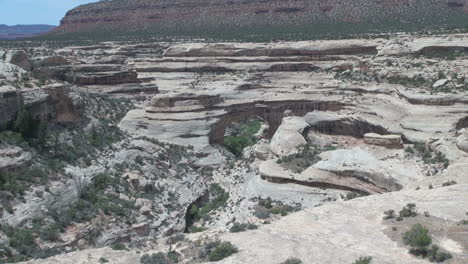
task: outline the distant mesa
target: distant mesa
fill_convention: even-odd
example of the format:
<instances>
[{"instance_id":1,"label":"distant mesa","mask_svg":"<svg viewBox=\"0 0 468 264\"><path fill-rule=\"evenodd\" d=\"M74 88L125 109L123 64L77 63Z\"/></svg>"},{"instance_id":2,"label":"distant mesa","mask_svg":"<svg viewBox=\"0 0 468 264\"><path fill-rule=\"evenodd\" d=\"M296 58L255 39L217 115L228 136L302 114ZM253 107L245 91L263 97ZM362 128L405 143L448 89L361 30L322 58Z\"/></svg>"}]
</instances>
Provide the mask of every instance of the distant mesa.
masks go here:
<instances>
[{"instance_id":1,"label":"distant mesa","mask_svg":"<svg viewBox=\"0 0 468 264\"><path fill-rule=\"evenodd\" d=\"M160 33L164 35L184 35L189 34L205 37L254 35L259 34L287 34L324 35L332 33L341 34L348 34L391 31L412 31L439 27L464 28L468 27L468 0L388 0L384 1L364 0L347 1L335 0L305 0L289 1L267 0L219 0L215 1L203 0L108 0L79 6L67 12L54 33L70 33L109 32L116 34L123 32L148 31Z\"/></svg>"},{"instance_id":2,"label":"distant mesa","mask_svg":"<svg viewBox=\"0 0 468 264\"><path fill-rule=\"evenodd\" d=\"M15 39L31 37L40 35L41 34L48 32L55 28L55 26L51 25L44 25L40 24L36 25L16 25L10 26L2 24L0 24L0 39Z\"/></svg>"}]
</instances>

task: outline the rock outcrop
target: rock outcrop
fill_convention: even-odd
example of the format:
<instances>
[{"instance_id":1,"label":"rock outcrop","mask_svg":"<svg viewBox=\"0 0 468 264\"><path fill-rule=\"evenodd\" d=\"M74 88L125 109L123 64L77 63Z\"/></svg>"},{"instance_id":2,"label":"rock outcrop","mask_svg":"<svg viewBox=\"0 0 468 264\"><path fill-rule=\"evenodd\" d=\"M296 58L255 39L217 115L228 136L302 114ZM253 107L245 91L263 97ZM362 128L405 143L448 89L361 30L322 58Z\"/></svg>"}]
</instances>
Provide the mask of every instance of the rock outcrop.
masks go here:
<instances>
[{"instance_id":1,"label":"rock outcrop","mask_svg":"<svg viewBox=\"0 0 468 264\"><path fill-rule=\"evenodd\" d=\"M306 129L310 126L302 118L296 117L287 117L283 119L282 123L271 139L270 148L273 153L279 156L285 156L299 152L298 151L299 147L306 145L307 143L303 135L308 133Z\"/></svg>"},{"instance_id":2,"label":"rock outcrop","mask_svg":"<svg viewBox=\"0 0 468 264\"><path fill-rule=\"evenodd\" d=\"M313 166L314 168L326 171L332 172L338 175L358 178L360 181L369 182L381 188L391 191L401 190L402 186L398 179L401 178L409 178L399 176L400 173L396 171L392 171L379 160L369 153L359 148L333 151L329 153L325 153L324 160L320 161Z\"/></svg>"},{"instance_id":3,"label":"rock outcrop","mask_svg":"<svg viewBox=\"0 0 468 264\"><path fill-rule=\"evenodd\" d=\"M19 50L11 50L4 55L5 57L4 62L13 64L27 71L29 71L32 69L33 65L32 61L29 58L25 51Z\"/></svg>"},{"instance_id":4,"label":"rock outcrop","mask_svg":"<svg viewBox=\"0 0 468 264\"><path fill-rule=\"evenodd\" d=\"M4 86L0 88L0 127L4 127L13 121L15 117L21 106L22 100L20 93L12 87Z\"/></svg>"},{"instance_id":5,"label":"rock outcrop","mask_svg":"<svg viewBox=\"0 0 468 264\"><path fill-rule=\"evenodd\" d=\"M366 133L368 134L364 134L364 140L367 144L378 145L383 146L389 148L403 148L403 143L400 135L381 135L374 133Z\"/></svg>"}]
</instances>

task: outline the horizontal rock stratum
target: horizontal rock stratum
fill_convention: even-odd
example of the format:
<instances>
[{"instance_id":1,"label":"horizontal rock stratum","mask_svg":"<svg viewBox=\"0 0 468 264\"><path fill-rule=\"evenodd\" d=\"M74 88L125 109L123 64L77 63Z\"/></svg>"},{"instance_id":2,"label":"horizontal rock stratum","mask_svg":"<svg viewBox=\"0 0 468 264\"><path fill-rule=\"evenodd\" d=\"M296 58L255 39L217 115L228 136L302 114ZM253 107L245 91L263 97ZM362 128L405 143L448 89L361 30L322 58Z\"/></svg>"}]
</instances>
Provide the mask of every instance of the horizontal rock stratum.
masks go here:
<instances>
[{"instance_id":1,"label":"horizontal rock stratum","mask_svg":"<svg viewBox=\"0 0 468 264\"><path fill-rule=\"evenodd\" d=\"M309 33L327 34L332 33L350 33L367 32L371 30L412 30L434 25L466 26L468 14L468 5L466 0L395 0L379 1L361 0L351 1L329 0L289 0L285 1L273 0L220 0L216 1L206 0L112 0L83 5L69 11L62 20L60 25L54 32L81 32L115 30L126 31L156 31L169 35L196 35L234 37L246 34L252 35L259 34L274 35L280 33L294 34Z\"/></svg>"}]
</instances>

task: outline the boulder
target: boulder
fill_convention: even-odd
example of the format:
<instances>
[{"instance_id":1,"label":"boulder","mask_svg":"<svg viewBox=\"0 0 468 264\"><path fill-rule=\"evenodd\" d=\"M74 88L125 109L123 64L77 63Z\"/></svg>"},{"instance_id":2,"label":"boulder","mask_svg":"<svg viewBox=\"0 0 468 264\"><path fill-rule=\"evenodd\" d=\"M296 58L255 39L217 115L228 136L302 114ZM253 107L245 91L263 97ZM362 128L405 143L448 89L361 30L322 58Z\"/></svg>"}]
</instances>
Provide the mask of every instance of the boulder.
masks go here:
<instances>
[{"instance_id":1,"label":"boulder","mask_svg":"<svg viewBox=\"0 0 468 264\"><path fill-rule=\"evenodd\" d=\"M303 118L294 116L290 116L284 118L281 124L273 136L270 143L270 148L273 153L279 156L286 156L297 152L299 147L303 146L307 144L307 142L303 135L304 131L310 126Z\"/></svg>"},{"instance_id":2,"label":"boulder","mask_svg":"<svg viewBox=\"0 0 468 264\"><path fill-rule=\"evenodd\" d=\"M148 224L146 223L138 223L140 224L136 224L132 225L132 229L141 237L148 236L150 232L150 228Z\"/></svg>"},{"instance_id":3,"label":"boulder","mask_svg":"<svg viewBox=\"0 0 468 264\"><path fill-rule=\"evenodd\" d=\"M433 84L433 88L439 88L444 86L450 81L447 79L441 79L437 81Z\"/></svg>"},{"instance_id":4,"label":"boulder","mask_svg":"<svg viewBox=\"0 0 468 264\"><path fill-rule=\"evenodd\" d=\"M271 156L271 151L269 146L266 142L262 140L256 145L254 151L256 159L257 158L261 160L266 160L270 158Z\"/></svg>"},{"instance_id":5,"label":"boulder","mask_svg":"<svg viewBox=\"0 0 468 264\"><path fill-rule=\"evenodd\" d=\"M140 208L139 212L144 215L149 215L151 212L151 208L146 205L144 205Z\"/></svg>"},{"instance_id":6,"label":"boulder","mask_svg":"<svg viewBox=\"0 0 468 264\"><path fill-rule=\"evenodd\" d=\"M33 64L26 53L27 52L25 52L21 50L11 50L6 53L5 60L6 63L10 63L15 65L27 71L28 71L32 70L33 66Z\"/></svg>"},{"instance_id":7,"label":"boulder","mask_svg":"<svg viewBox=\"0 0 468 264\"><path fill-rule=\"evenodd\" d=\"M459 149L467 153L468 153L468 131L467 129L463 129L461 134L459 135L457 139L457 143L456 144Z\"/></svg>"},{"instance_id":8,"label":"boulder","mask_svg":"<svg viewBox=\"0 0 468 264\"><path fill-rule=\"evenodd\" d=\"M382 135L374 133L366 133L364 136L364 142L367 144L383 146L387 148L395 148L399 149L403 148L403 146L402 139L400 135Z\"/></svg>"}]
</instances>

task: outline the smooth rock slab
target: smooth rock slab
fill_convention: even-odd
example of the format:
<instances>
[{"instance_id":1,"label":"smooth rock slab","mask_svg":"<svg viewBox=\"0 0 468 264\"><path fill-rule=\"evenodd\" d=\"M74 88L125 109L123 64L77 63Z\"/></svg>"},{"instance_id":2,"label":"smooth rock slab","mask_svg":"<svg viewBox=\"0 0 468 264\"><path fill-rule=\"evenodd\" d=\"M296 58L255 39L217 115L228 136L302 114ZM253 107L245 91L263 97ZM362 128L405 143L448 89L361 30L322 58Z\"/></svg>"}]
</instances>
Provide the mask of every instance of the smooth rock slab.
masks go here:
<instances>
[{"instance_id":1,"label":"smooth rock slab","mask_svg":"<svg viewBox=\"0 0 468 264\"><path fill-rule=\"evenodd\" d=\"M331 172L341 176L355 177L363 181L371 182L373 184L381 188L391 191L400 190L402 187L398 180L400 178L407 177L395 171L393 171L381 161L365 150L358 148L352 149L341 149L324 153L321 157L324 159L313 165L314 168Z\"/></svg>"}]
</instances>

